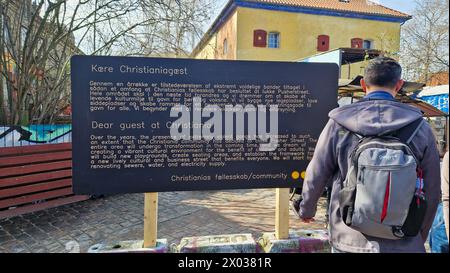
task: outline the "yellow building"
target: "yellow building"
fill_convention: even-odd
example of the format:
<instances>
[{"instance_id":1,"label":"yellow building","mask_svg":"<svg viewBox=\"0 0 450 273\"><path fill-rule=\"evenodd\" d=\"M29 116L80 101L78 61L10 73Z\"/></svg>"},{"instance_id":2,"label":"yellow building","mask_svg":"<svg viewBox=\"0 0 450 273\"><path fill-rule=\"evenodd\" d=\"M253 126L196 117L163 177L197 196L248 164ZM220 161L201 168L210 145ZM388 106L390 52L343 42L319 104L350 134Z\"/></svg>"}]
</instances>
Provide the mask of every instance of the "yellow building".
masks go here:
<instances>
[{"instance_id":1,"label":"yellow building","mask_svg":"<svg viewBox=\"0 0 450 273\"><path fill-rule=\"evenodd\" d=\"M378 49L394 55L400 50L400 30L403 23L412 17L408 15L365 0L230 0L199 43L192 52L191 57L203 59L256 60L279 61L295 61L310 56L338 48L361 48Z\"/></svg>"}]
</instances>

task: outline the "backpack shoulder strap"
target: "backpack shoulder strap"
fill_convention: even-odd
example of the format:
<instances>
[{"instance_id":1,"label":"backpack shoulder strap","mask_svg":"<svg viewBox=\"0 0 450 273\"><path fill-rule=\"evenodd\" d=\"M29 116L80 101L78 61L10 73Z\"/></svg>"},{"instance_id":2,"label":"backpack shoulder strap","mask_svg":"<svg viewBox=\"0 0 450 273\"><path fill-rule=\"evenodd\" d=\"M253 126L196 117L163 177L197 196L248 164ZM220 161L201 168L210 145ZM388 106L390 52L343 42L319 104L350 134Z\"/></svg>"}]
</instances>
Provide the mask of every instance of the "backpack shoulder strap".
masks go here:
<instances>
[{"instance_id":1,"label":"backpack shoulder strap","mask_svg":"<svg viewBox=\"0 0 450 273\"><path fill-rule=\"evenodd\" d=\"M400 140L408 145L409 145L420 129L425 122L425 121L422 117L403 127L396 131L393 135L400 139Z\"/></svg>"}]
</instances>

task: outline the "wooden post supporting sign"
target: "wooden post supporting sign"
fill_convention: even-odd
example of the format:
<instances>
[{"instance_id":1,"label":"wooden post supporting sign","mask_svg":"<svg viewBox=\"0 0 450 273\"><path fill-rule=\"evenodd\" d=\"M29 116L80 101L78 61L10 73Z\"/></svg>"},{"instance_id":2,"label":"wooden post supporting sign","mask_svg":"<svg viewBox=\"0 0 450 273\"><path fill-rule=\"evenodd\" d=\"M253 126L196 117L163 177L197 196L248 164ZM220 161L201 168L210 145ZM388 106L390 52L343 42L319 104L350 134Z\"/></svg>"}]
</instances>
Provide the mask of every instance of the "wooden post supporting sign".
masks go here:
<instances>
[{"instance_id":1,"label":"wooden post supporting sign","mask_svg":"<svg viewBox=\"0 0 450 273\"><path fill-rule=\"evenodd\" d=\"M152 248L156 247L157 240L157 236L158 202L158 193L145 193L144 202L144 243L143 248Z\"/></svg>"},{"instance_id":2,"label":"wooden post supporting sign","mask_svg":"<svg viewBox=\"0 0 450 273\"><path fill-rule=\"evenodd\" d=\"M276 188L276 202L275 225L275 232L276 238L280 240L289 238L289 188Z\"/></svg>"}]
</instances>

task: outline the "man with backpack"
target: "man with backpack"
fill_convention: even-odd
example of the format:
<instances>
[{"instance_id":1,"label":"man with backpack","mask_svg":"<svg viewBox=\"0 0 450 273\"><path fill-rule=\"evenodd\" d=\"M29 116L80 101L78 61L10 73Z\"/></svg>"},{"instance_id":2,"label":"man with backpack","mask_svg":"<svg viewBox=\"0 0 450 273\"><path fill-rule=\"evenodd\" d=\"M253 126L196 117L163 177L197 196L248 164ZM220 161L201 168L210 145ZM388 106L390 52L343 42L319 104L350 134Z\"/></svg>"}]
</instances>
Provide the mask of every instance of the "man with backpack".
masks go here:
<instances>
[{"instance_id":1,"label":"man with backpack","mask_svg":"<svg viewBox=\"0 0 450 273\"><path fill-rule=\"evenodd\" d=\"M330 118L319 138L312 160L307 168L299 211L300 218L306 222L312 221L316 212L317 202L329 180L333 179L329 216L330 243L334 252L425 252L425 243L435 215L440 196L440 162L434 135L430 127L424 120L420 109L395 101L395 96L404 83L401 79L402 68L395 60L385 57L379 57L370 61L361 84L366 93L365 97L356 103L335 109L328 114Z\"/></svg>"}]
</instances>

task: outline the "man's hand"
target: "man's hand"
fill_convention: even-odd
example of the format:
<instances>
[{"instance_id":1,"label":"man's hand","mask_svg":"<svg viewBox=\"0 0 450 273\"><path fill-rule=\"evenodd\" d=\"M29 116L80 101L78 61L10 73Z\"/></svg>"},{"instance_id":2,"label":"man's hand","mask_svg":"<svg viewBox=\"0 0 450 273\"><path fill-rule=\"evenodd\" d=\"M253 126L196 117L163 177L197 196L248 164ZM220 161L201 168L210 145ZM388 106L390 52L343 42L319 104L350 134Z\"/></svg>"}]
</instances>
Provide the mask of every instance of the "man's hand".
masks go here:
<instances>
[{"instance_id":1,"label":"man's hand","mask_svg":"<svg viewBox=\"0 0 450 273\"><path fill-rule=\"evenodd\" d=\"M300 218L302 222L307 223L311 223L315 221L315 219L313 218Z\"/></svg>"}]
</instances>

